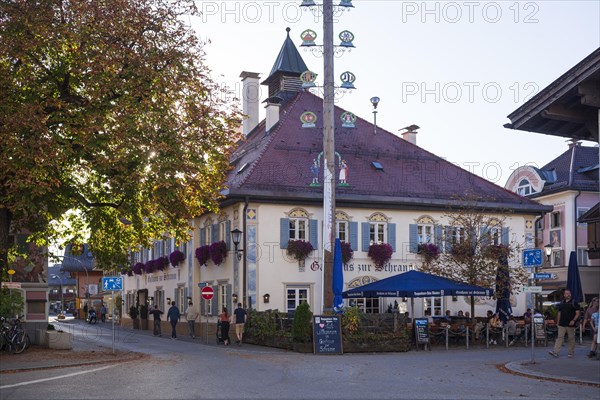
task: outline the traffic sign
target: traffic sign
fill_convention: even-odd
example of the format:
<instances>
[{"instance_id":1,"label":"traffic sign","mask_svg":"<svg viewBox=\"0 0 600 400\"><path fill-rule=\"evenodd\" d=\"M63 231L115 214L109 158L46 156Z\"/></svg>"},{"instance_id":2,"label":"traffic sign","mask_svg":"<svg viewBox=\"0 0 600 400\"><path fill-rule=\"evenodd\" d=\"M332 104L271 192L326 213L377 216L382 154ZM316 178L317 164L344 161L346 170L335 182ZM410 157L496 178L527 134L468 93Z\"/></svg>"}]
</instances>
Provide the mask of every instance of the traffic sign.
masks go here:
<instances>
[{"instance_id":1,"label":"traffic sign","mask_svg":"<svg viewBox=\"0 0 600 400\"><path fill-rule=\"evenodd\" d=\"M121 277L103 277L102 280L102 286L104 291L122 291L123 289L123 278Z\"/></svg>"},{"instance_id":2,"label":"traffic sign","mask_svg":"<svg viewBox=\"0 0 600 400\"><path fill-rule=\"evenodd\" d=\"M201 293L202 297L206 300L210 300L213 298L214 292L211 286L206 286L201 289Z\"/></svg>"},{"instance_id":3,"label":"traffic sign","mask_svg":"<svg viewBox=\"0 0 600 400\"><path fill-rule=\"evenodd\" d=\"M543 262L542 253L542 249L524 249L523 252L523 265L526 267L530 267L541 266Z\"/></svg>"},{"instance_id":4,"label":"traffic sign","mask_svg":"<svg viewBox=\"0 0 600 400\"><path fill-rule=\"evenodd\" d=\"M542 291L542 287L540 286L525 286L524 288L523 286L523 291L527 293L541 293Z\"/></svg>"},{"instance_id":5,"label":"traffic sign","mask_svg":"<svg viewBox=\"0 0 600 400\"><path fill-rule=\"evenodd\" d=\"M534 279L538 279L543 280L548 279L552 279L556 276L554 274L550 273L534 273Z\"/></svg>"}]
</instances>

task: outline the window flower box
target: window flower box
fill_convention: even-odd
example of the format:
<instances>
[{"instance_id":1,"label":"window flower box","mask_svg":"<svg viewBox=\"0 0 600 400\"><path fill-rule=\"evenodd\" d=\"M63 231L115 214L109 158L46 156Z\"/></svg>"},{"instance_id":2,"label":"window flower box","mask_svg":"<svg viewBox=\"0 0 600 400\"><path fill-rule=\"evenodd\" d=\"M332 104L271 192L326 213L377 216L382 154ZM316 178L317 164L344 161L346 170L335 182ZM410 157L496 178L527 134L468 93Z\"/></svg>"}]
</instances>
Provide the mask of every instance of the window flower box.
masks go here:
<instances>
[{"instance_id":1,"label":"window flower box","mask_svg":"<svg viewBox=\"0 0 600 400\"><path fill-rule=\"evenodd\" d=\"M350 262L350 261L353 257L353 250L349 242L342 241L341 244L342 256L342 260L343 264L346 264Z\"/></svg>"},{"instance_id":2,"label":"window flower box","mask_svg":"<svg viewBox=\"0 0 600 400\"><path fill-rule=\"evenodd\" d=\"M432 243L423 243L418 245L418 253L422 255L426 263L430 262L438 258L439 256L439 250L438 246Z\"/></svg>"},{"instance_id":3,"label":"window flower box","mask_svg":"<svg viewBox=\"0 0 600 400\"><path fill-rule=\"evenodd\" d=\"M377 268L381 268L390 260L393 253L393 249L392 246L386 243L382 243L378 244L372 244L369 248L368 255L372 260Z\"/></svg>"},{"instance_id":4,"label":"window flower box","mask_svg":"<svg viewBox=\"0 0 600 400\"><path fill-rule=\"evenodd\" d=\"M185 260L185 254L179 250L174 250L169 256L169 260L172 266L176 267Z\"/></svg>"},{"instance_id":5,"label":"window flower box","mask_svg":"<svg viewBox=\"0 0 600 400\"><path fill-rule=\"evenodd\" d=\"M206 266L208 261L210 258L210 245L205 245L201 246L195 250L195 256L199 262L200 266Z\"/></svg>"},{"instance_id":6,"label":"window flower box","mask_svg":"<svg viewBox=\"0 0 600 400\"><path fill-rule=\"evenodd\" d=\"M293 258L298 261L299 269L303 273L305 265L305 260L314 249L311 243L307 241L301 240L288 240L288 246L286 250L287 255Z\"/></svg>"},{"instance_id":7,"label":"window flower box","mask_svg":"<svg viewBox=\"0 0 600 400\"><path fill-rule=\"evenodd\" d=\"M210 257L215 265L220 265L227 256L227 247L225 241L220 241L211 244L209 249Z\"/></svg>"}]
</instances>

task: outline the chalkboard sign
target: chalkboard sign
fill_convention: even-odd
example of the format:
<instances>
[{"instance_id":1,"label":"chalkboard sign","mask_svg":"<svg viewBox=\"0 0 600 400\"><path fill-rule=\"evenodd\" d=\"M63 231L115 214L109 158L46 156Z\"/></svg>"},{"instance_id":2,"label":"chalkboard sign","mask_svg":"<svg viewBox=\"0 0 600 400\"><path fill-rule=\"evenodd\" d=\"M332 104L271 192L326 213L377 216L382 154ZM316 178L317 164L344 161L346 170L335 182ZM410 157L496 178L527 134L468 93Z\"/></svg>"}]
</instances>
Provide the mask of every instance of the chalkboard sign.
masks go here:
<instances>
[{"instance_id":1,"label":"chalkboard sign","mask_svg":"<svg viewBox=\"0 0 600 400\"><path fill-rule=\"evenodd\" d=\"M317 315L313 317L313 332L314 354L342 354L342 343L341 324L340 317L336 315Z\"/></svg>"},{"instance_id":2,"label":"chalkboard sign","mask_svg":"<svg viewBox=\"0 0 600 400\"><path fill-rule=\"evenodd\" d=\"M428 344L429 342L428 320L425 318L414 318L414 324L416 344Z\"/></svg>"}]
</instances>

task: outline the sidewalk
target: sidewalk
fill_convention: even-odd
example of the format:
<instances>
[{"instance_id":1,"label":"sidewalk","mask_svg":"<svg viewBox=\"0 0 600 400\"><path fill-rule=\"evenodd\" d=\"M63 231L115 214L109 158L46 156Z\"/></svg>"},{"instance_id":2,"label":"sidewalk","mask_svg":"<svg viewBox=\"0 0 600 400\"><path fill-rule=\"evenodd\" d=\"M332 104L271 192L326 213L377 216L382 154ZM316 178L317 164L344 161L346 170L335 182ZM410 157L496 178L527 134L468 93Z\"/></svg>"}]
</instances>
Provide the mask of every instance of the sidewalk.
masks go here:
<instances>
[{"instance_id":1,"label":"sidewalk","mask_svg":"<svg viewBox=\"0 0 600 400\"><path fill-rule=\"evenodd\" d=\"M104 363L125 362L147 357L147 354L116 350L114 355L110 346L102 346L97 341L81 339L74 337L72 350L53 350L34 345L21 354L15 355L0 353L0 374L27 370L59 368ZM600 387L600 361L596 359L590 359L586 357L588 348L577 347L575 357L570 359L566 357L566 349L561 353L561 357L557 359L547 354L551 347L536 348L535 362L531 364L531 359L523 360L515 360L498 368L505 372L535 378L575 384L584 384ZM181 332L178 341L186 343L215 347L219 346L214 336L209 337L207 342L206 337L199 337L192 339ZM122 334L130 334L152 336L152 330L136 330L120 327ZM244 351L249 352L257 351L264 352L265 347L250 345L244 345ZM71 320L62 321L59 325L68 324L87 325L83 320ZM102 326L109 329L111 323L107 323ZM169 341L168 333L162 337ZM278 349L272 349L276 351L283 351Z\"/></svg>"}]
</instances>

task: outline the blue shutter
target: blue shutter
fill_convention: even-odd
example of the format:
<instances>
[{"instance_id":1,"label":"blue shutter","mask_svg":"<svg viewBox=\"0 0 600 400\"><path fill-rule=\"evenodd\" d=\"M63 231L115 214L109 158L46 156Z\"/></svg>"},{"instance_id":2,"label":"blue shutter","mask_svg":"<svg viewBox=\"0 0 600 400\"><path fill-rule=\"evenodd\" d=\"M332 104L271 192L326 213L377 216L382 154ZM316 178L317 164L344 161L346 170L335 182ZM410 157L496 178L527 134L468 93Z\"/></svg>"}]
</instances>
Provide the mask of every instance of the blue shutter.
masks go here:
<instances>
[{"instance_id":1,"label":"blue shutter","mask_svg":"<svg viewBox=\"0 0 600 400\"><path fill-rule=\"evenodd\" d=\"M229 221L226 221L226 231L225 233L226 249L229 250L231 249L231 237L230 239L231 233L231 221L227 220Z\"/></svg>"},{"instance_id":2,"label":"blue shutter","mask_svg":"<svg viewBox=\"0 0 600 400\"><path fill-rule=\"evenodd\" d=\"M409 252L412 253L417 253L418 251L418 225L416 224L409 224Z\"/></svg>"},{"instance_id":3,"label":"blue shutter","mask_svg":"<svg viewBox=\"0 0 600 400\"><path fill-rule=\"evenodd\" d=\"M183 294L184 302L183 309L188 308L187 307L187 302L188 292L188 288L186 287L184 288L183 289ZM185 310L181 310L183 311ZM193 302L193 299L192 300Z\"/></svg>"},{"instance_id":4,"label":"blue shutter","mask_svg":"<svg viewBox=\"0 0 600 400\"><path fill-rule=\"evenodd\" d=\"M362 247L362 251L364 252L368 252L370 243L370 223L368 222L363 222L362 224L361 222Z\"/></svg>"},{"instance_id":5,"label":"blue shutter","mask_svg":"<svg viewBox=\"0 0 600 400\"><path fill-rule=\"evenodd\" d=\"M446 253L450 253L452 249L452 227L450 226L446 226L445 229L445 247L444 252Z\"/></svg>"},{"instance_id":6,"label":"blue shutter","mask_svg":"<svg viewBox=\"0 0 600 400\"><path fill-rule=\"evenodd\" d=\"M353 251L357 251L358 249L358 222L349 222L349 242Z\"/></svg>"},{"instance_id":7,"label":"blue shutter","mask_svg":"<svg viewBox=\"0 0 600 400\"><path fill-rule=\"evenodd\" d=\"M396 224L392 223L388 223L387 225L388 233L388 243L392 246L394 253L396 250Z\"/></svg>"},{"instance_id":8,"label":"blue shutter","mask_svg":"<svg viewBox=\"0 0 600 400\"><path fill-rule=\"evenodd\" d=\"M489 231L489 227L481 227L480 230L480 242L482 247L486 247L490 245Z\"/></svg>"},{"instance_id":9,"label":"blue shutter","mask_svg":"<svg viewBox=\"0 0 600 400\"><path fill-rule=\"evenodd\" d=\"M285 218L280 218L280 248L283 249L287 249L289 240L289 219Z\"/></svg>"},{"instance_id":10,"label":"blue shutter","mask_svg":"<svg viewBox=\"0 0 600 400\"><path fill-rule=\"evenodd\" d=\"M318 220L309 220L309 240L314 249L317 250L318 248Z\"/></svg>"},{"instance_id":11,"label":"blue shutter","mask_svg":"<svg viewBox=\"0 0 600 400\"><path fill-rule=\"evenodd\" d=\"M200 231L200 245L203 246L206 244L205 241L205 228L201 228Z\"/></svg>"},{"instance_id":12,"label":"blue shutter","mask_svg":"<svg viewBox=\"0 0 600 400\"><path fill-rule=\"evenodd\" d=\"M441 252L443 248L443 230L442 226L438 225L435 225L434 227L435 243L438 248L438 251Z\"/></svg>"},{"instance_id":13,"label":"blue shutter","mask_svg":"<svg viewBox=\"0 0 600 400\"><path fill-rule=\"evenodd\" d=\"M174 295L172 299L172 303L174 301L176 305L176 306L181 307L178 303L178 290L176 287L174 290ZM182 311L181 309L180 311Z\"/></svg>"},{"instance_id":14,"label":"blue shutter","mask_svg":"<svg viewBox=\"0 0 600 400\"><path fill-rule=\"evenodd\" d=\"M212 243L218 242L218 224L213 224L212 227Z\"/></svg>"},{"instance_id":15,"label":"blue shutter","mask_svg":"<svg viewBox=\"0 0 600 400\"><path fill-rule=\"evenodd\" d=\"M509 228L502 228L501 239L501 243L505 245L508 245L509 243Z\"/></svg>"},{"instance_id":16,"label":"blue shutter","mask_svg":"<svg viewBox=\"0 0 600 400\"><path fill-rule=\"evenodd\" d=\"M214 285L216 286L212 286L214 293L214 295L211 301L211 315L215 316L219 314L218 306L219 300L218 302L219 296L218 289L218 285Z\"/></svg>"},{"instance_id":17,"label":"blue shutter","mask_svg":"<svg viewBox=\"0 0 600 400\"><path fill-rule=\"evenodd\" d=\"M172 241L173 240L169 239L167 241L167 255L170 255L172 251L171 248L172 250Z\"/></svg>"}]
</instances>

